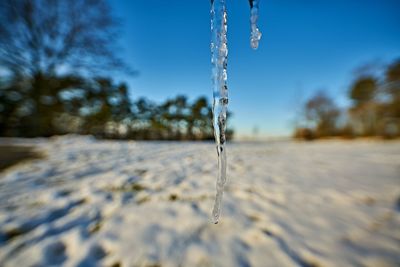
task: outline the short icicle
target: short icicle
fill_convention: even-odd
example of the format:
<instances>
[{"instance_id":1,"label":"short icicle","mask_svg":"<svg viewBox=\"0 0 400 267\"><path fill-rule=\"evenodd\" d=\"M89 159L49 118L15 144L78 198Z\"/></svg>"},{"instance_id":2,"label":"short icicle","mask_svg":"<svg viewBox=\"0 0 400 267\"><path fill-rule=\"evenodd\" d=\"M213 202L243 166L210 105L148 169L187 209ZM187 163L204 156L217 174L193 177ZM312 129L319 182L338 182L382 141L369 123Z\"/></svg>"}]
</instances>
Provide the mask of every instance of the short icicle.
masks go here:
<instances>
[{"instance_id":1,"label":"short icicle","mask_svg":"<svg viewBox=\"0 0 400 267\"><path fill-rule=\"evenodd\" d=\"M258 48L260 39L262 35L257 25L259 14L259 1L261 0L250 0L251 13L250 16L251 29L250 42L251 47L255 50Z\"/></svg>"},{"instance_id":2,"label":"short icicle","mask_svg":"<svg viewBox=\"0 0 400 267\"><path fill-rule=\"evenodd\" d=\"M228 101L227 72L227 58L228 54L227 39L227 15L225 3L225 0L211 0L211 36L211 52L212 74L213 100L213 123L218 159L218 174L216 186L217 191L214 205L212 213L212 219L215 224L218 223L221 210L221 204L224 186L226 182L226 151L225 146L226 138L225 134L226 128L226 117Z\"/></svg>"}]
</instances>

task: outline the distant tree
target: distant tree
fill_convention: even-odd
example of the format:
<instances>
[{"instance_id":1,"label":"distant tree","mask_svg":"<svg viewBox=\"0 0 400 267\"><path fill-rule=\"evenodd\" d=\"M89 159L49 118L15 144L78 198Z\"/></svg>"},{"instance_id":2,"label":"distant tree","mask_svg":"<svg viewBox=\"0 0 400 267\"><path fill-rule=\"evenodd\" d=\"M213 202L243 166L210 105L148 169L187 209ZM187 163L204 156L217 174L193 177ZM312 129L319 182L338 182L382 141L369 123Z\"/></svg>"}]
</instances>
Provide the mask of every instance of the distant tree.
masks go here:
<instances>
[{"instance_id":1,"label":"distant tree","mask_svg":"<svg viewBox=\"0 0 400 267\"><path fill-rule=\"evenodd\" d=\"M85 86L80 99L83 103L80 113L84 121L84 124L82 128L85 134L91 134L102 137L110 137L114 138L121 135L119 129L123 126L127 128L129 123L129 119L131 115L131 103L128 96L127 86L123 83L119 84L115 84L111 79L105 78L97 78L88 82Z\"/></svg>"},{"instance_id":2,"label":"distant tree","mask_svg":"<svg viewBox=\"0 0 400 267\"><path fill-rule=\"evenodd\" d=\"M312 129L305 127L297 127L294 132L293 134L293 138L303 140L308 140L308 141L312 140L316 138L315 135L315 131Z\"/></svg>"},{"instance_id":3,"label":"distant tree","mask_svg":"<svg viewBox=\"0 0 400 267\"><path fill-rule=\"evenodd\" d=\"M154 136L154 131L152 131L154 125L156 124L155 121L159 121L159 108L156 104L151 101L147 99L142 97L133 103L133 113L132 122L130 126L131 130L130 134L131 138L143 140L144 139L157 139L157 136Z\"/></svg>"},{"instance_id":4,"label":"distant tree","mask_svg":"<svg viewBox=\"0 0 400 267\"><path fill-rule=\"evenodd\" d=\"M365 65L358 69L356 75L358 76L350 86L348 92L348 96L352 103L348 110L347 114L339 112L334 103L329 97L320 92L311 98L306 104L304 109L305 121L301 121L297 124L293 135L295 138L312 139L324 136L338 135L347 138L353 138L359 136L376 136L392 138L400 135L400 60L398 59L387 66L383 77L379 74L382 67L382 63L376 61L371 64Z\"/></svg>"},{"instance_id":5,"label":"distant tree","mask_svg":"<svg viewBox=\"0 0 400 267\"><path fill-rule=\"evenodd\" d=\"M213 136L212 122L212 111L210 106L206 97L200 97L196 99L190 107L190 114L188 117L187 129L188 137L191 139L207 139Z\"/></svg>"},{"instance_id":6,"label":"distant tree","mask_svg":"<svg viewBox=\"0 0 400 267\"><path fill-rule=\"evenodd\" d=\"M400 136L400 60L397 60L390 64L387 68L385 75L385 81L384 90L389 99L382 107L383 111L383 131L384 136L389 137Z\"/></svg>"},{"instance_id":7,"label":"distant tree","mask_svg":"<svg viewBox=\"0 0 400 267\"><path fill-rule=\"evenodd\" d=\"M369 136L378 134L379 130L379 111L380 107L376 100L377 93L379 92L379 86L378 79L373 76L364 76L355 80L351 86L349 90L349 97L353 102L353 106L349 109L349 113L351 118L351 123L355 131L359 135L365 135Z\"/></svg>"},{"instance_id":8,"label":"distant tree","mask_svg":"<svg viewBox=\"0 0 400 267\"><path fill-rule=\"evenodd\" d=\"M11 74L33 77L39 73L47 76L62 72L95 71L101 71L125 67L122 61L116 56L115 49L118 21L112 16L109 6L105 0L76 0L72 1L64 0L2 0L0 4L0 65Z\"/></svg>"},{"instance_id":9,"label":"distant tree","mask_svg":"<svg viewBox=\"0 0 400 267\"><path fill-rule=\"evenodd\" d=\"M177 97L167 99L163 102L158 105L154 104L151 108L151 116L149 119L149 127L148 131L150 134L150 139L158 139L175 140L186 139L185 127L184 126L187 122L187 108L188 103L186 97L181 95L175 96Z\"/></svg>"},{"instance_id":10,"label":"distant tree","mask_svg":"<svg viewBox=\"0 0 400 267\"><path fill-rule=\"evenodd\" d=\"M314 131L318 137L329 136L335 135L337 130L336 126L337 122L340 112L333 100L325 93L322 91L318 91L315 95L308 100L305 105L305 116L307 121L314 126Z\"/></svg>"},{"instance_id":11,"label":"distant tree","mask_svg":"<svg viewBox=\"0 0 400 267\"><path fill-rule=\"evenodd\" d=\"M3 107L4 111L0 116L0 135L46 136L57 133L52 122L57 114L64 112L64 105L61 92L84 84L81 78L73 76L53 77L37 73L32 81L23 78L19 81L11 83L6 82L0 89L0 103Z\"/></svg>"},{"instance_id":12,"label":"distant tree","mask_svg":"<svg viewBox=\"0 0 400 267\"><path fill-rule=\"evenodd\" d=\"M0 133L3 135L13 127L16 134L32 136L48 136L56 133L54 122L64 106L62 95L73 87L86 88L82 85L87 83L83 80L92 76L107 73L111 70L128 70L126 66L116 55L116 41L118 23L110 12L110 8L105 0L76 0L72 1L62 0L2 0L0 4L0 72L3 82L0 94L1 106L8 113L8 118L1 118Z\"/></svg>"},{"instance_id":13,"label":"distant tree","mask_svg":"<svg viewBox=\"0 0 400 267\"><path fill-rule=\"evenodd\" d=\"M161 103L157 104L146 99L142 98L133 103L132 114L132 120L130 126L131 130L129 136L136 139L152 140L156 139L165 140L208 140L213 139L212 116L211 107L206 97L200 97L191 102L185 96L179 95L175 97L168 99ZM234 133L232 129L228 127L227 134L227 138L231 139ZM228 113L229 118L232 113Z\"/></svg>"},{"instance_id":14,"label":"distant tree","mask_svg":"<svg viewBox=\"0 0 400 267\"><path fill-rule=\"evenodd\" d=\"M376 78L372 77L362 77L358 79L352 84L352 85L349 92L350 99L353 100L354 105L357 106L361 105L365 103L373 101L376 94L378 90L378 83Z\"/></svg>"},{"instance_id":15,"label":"distant tree","mask_svg":"<svg viewBox=\"0 0 400 267\"><path fill-rule=\"evenodd\" d=\"M390 65L388 67L385 74L386 77L385 77L387 85L387 92L391 95L393 99L399 99L400 97L400 59L394 62Z\"/></svg>"},{"instance_id":16,"label":"distant tree","mask_svg":"<svg viewBox=\"0 0 400 267\"><path fill-rule=\"evenodd\" d=\"M185 130L186 132L187 122L187 118L189 114L189 109L187 96L179 95L176 98L172 99L171 104L169 108L170 109L170 113L172 116L172 123L174 130L174 139L185 139L186 135Z\"/></svg>"}]
</instances>

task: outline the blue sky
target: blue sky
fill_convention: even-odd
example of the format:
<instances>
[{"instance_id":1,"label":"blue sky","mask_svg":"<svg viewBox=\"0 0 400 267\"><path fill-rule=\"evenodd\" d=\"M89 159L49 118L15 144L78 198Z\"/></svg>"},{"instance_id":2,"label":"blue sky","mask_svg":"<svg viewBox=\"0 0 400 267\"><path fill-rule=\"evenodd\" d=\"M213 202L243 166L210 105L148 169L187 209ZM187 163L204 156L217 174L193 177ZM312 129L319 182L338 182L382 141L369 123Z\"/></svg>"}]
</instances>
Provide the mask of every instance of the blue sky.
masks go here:
<instances>
[{"instance_id":1,"label":"blue sky","mask_svg":"<svg viewBox=\"0 0 400 267\"><path fill-rule=\"evenodd\" d=\"M342 106L347 106L346 91L354 75L354 68L370 62L389 62L400 56L400 0L261 0L260 9L259 27L263 35L259 49L254 52L250 47L249 5L247 0L227 0L229 56L228 63L229 108L234 114L229 124L234 127L239 136L250 135L255 125L259 130L259 135L266 136L289 135L291 131L291 122L302 101L319 89L326 90ZM179 94L187 95L191 99L203 95L212 97L210 74L210 0L117 0L111 1L114 13L123 20L121 44L122 55L129 64L141 73L137 77L120 77L130 85L130 94L133 99L143 96L156 101L161 101Z\"/></svg>"}]
</instances>

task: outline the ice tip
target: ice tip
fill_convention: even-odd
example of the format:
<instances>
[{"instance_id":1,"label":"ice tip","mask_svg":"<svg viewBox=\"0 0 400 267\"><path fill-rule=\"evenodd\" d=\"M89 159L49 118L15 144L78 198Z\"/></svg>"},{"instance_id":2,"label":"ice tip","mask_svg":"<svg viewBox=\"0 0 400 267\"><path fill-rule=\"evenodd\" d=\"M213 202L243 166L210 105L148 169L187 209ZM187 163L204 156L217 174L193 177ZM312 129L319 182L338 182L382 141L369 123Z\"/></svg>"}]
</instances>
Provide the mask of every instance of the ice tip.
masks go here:
<instances>
[{"instance_id":1,"label":"ice tip","mask_svg":"<svg viewBox=\"0 0 400 267\"><path fill-rule=\"evenodd\" d=\"M250 43L251 47L253 50L257 50L258 49L260 40L261 40L262 34L257 27L256 29L252 31L250 39Z\"/></svg>"},{"instance_id":2,"label":"ice tip","mask_svg":"<svg viewBox=\"0 0 400 267\"><path fill-rule=\"evenodd\" d=\"M253 0L249 0L250 8L253 8Z\"/></svg>"},{"instance_id":3,"label":"ice tip","mask_svg":"<svg viewBox=\"0 0 400 267\"><path fill-rule=\"evenodd\" d=\"M258 42L251 42L251 47L253 50L257 50L259 45L258 46Z\"/></svg>"},{"instance_id":4,"label":"ice tip","mask_svg":"<svg viewBox=\"0 0 400 267\"><path fill-rule=\"evenodd\" d=\"M213 224L218 224L219 222L219 216L217 216L213 215L212 220Z\"/></svg>"}]
</instances>

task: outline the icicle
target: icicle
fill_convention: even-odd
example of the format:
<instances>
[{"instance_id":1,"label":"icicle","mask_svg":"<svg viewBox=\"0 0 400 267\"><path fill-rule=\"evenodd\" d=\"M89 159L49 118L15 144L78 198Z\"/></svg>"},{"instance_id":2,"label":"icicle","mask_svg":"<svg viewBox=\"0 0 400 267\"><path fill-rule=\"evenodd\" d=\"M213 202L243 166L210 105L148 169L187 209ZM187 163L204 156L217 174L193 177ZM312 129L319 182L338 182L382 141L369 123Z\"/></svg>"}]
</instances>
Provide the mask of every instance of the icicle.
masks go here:
<instances>
[{"instance_id":1,"label":"icicle","mask_svg":"<svg viewBox=\"0 0 400 267\"><path fill-rule=\"evenodd\" d=\"M250 23L251 21L251 30L250 43L251 47L255 50L258 48L260 39L262 35L258 28L257 23L259 15L259 0L250 0L251 10Z\"/></svg>"},{"instance_id":2,"label":"icicle","mask_svg":"<svg viewBox=\"0 0 400 267\"><path fill-rule=\"evenodd\" d=\"M211 0L211 32L212 36L211 41L212 84L213 90L213 123L218 159L218 174L216 186L217 192L212 214L213 223L218 223L220 214L223 191L226 180L226 156L225 145L226 139L225 135L226 125L226 118L228 99L227 74L227 58L228 54L227 39L227 15L225 3L225 0Z\"/></svg>"},{"instance_id":3,"label":"icicle","mask_svg":"<svg viewBox=\"0 0 400 267\"><path fill-rule=\"evenodd\" d=\"M217 192L212 214L213 223L218 223L220 215L222 197L224 186L226 182L226 150L225 146L226 138L225 134L226 128L226 117L228 101L227 72L227 58L228 54L227 37L227 23L226 0L211 0L211 52L212 74L213 100L213 123L218 159L218 174L216 186ZM261 33L257 27L259 4L259 0L250 0L251 12L251 47L257 50L261 37Z\"/></svg>"}]
</instances>

